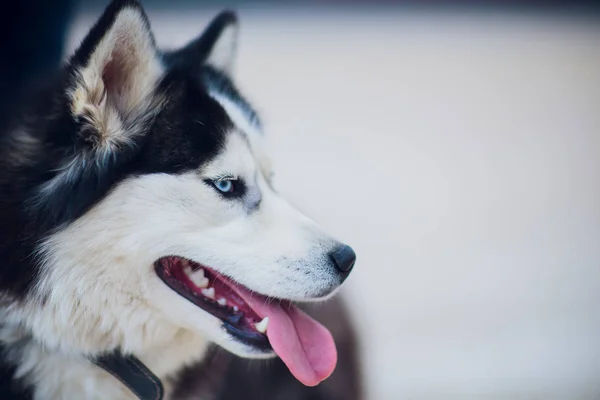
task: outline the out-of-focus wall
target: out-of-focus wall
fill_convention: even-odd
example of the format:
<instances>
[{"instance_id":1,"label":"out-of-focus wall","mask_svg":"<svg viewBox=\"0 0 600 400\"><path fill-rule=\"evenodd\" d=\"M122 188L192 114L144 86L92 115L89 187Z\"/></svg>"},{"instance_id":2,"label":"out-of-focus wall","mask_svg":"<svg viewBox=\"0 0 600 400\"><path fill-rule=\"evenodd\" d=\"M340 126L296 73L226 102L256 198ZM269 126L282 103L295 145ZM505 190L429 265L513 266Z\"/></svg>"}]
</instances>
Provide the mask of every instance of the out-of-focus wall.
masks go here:
<instances>
[{"instance_id":1,"label":"out-of-focus wall","mask_svg":"<svg viewBox=\"0 0 600 400\"><path fill-rule=\"evenodd\" d=\"M597 19L549 14L506 12L442 12L390 9L338 12L307 8L281 9L241 9L242 31L238 74L240 86L263 113L277 168L276 186L302 209L356 248L359 263L343 292L352 306L360 333L370 399L591 399L600 397L600 95L600 26ZM159 43L168 47L179 45L199 32L216 10L163 10L149 13ZM92 20L82 16L73 32L72 48Z\"/></svg>"}]
</instances>

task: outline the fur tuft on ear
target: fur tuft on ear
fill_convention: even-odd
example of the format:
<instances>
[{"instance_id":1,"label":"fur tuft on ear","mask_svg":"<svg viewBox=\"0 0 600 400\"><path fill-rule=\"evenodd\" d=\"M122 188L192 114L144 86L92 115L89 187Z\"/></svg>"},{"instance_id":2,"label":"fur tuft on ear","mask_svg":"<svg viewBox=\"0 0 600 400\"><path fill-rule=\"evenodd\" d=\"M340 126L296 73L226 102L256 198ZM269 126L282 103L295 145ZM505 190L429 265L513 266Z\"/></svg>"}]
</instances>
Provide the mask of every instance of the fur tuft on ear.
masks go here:
<instances>
[{"instance_id":1,"label":"fur tuft on ear","mask_svg":"<svg viewBox=\"0 0 600 400\"><path fill-rule=\"evenodd\" d=\"M155 89L163 73L163 66L145 13L136 0L114 0L91 30L71 59L67 69L69 79L66 90L67 106L71 115L66 117L73 123L73 152L66 154L60 165L54 170L55 175L41 185L28 202L28 209L38 220L41 226L54 228L77 218L107 192L116 177L124 175L128 165L137 153L139 142L163 104L163 98L155 93Z\"/></svg>"},{"instance_id":2,"label":"fur tuft on ear","mask_svg":"<svg viewBox=\"0 0 600 400\"><path fill-rule=\"evenodd\" d=\"M182 49L165 54L165 59L171 63L184 63L193 67L199 67L203 65L208 65L220 71L230 75L233 71L237 50L237 45L239 29L238 20L236 13L232 11L223 11L215 17L201 35L189 43Z\"/></svg>"},{"instance_id":3,"label":"fur tuft on ear","mask_svg":"<svg viewBox=\"0 0 600 400\"><path fill-rule=\"evenodd\" d=\"M71 59L70 70L72 78L68 93L71 103L71 112L75 119L82 124L80 139L96 148L108 150L125 142L135 135L142 116L150 115L154 100L152 95L154 88L162 73L162 67L148 20L140 4L134 0L116 0L111 3L97 23L91 30Z\"/></svg>"}]
</instances>

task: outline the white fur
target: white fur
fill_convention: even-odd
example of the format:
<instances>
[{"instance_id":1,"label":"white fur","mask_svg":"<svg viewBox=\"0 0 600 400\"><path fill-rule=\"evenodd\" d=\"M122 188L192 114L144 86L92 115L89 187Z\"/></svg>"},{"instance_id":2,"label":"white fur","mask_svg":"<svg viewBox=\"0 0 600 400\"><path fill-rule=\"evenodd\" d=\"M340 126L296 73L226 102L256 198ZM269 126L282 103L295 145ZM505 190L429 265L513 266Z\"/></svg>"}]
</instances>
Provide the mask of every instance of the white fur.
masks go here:
<instances>
[{"instance_id":1,"label":"white fur","mask_svg":"<svg viewBox=\"0 0 600 400\"><path fill-rule=\"evenodd\" d=\"M7 357L17 366L15 378L22 379L24 383L34 387L34 399L112 399L116 400L137 399L129 389L106 371L94 365L81 354L55 351L44 343L28 337L23 329L9 323L0 330L0 339L10 350ZM172 383L168 376L186 364L199 358L190 356L190 351L195 345L201 354L206 346L206 342L186 331L181 331L173 337L173 343L168 346L158 347L140 355L142 362L161 378L168 399L172 391Z\"/></svg>"},{"instance_id":2,"label":"white fur","mask_svg":"<svg viewBox=\"0 0 600 400\"><path fill-rule=\"evenodd\" d=\"M238 39L239 29L237 23L231 23L224 28L212 49L205 62L207 64L217 69L232 74L234 65Z\"/></svg>"},{"instance_id":3,"label":"white fur","mask_svg":"<svg viewBox=\"0 0 600 400\"><path fill-rule=\"evenodd\" d=\"M38 256L43 262L40 281L35 291L38 300L16 308L4 318L9 323L20 324L31 334L40 348L51 350L52 357L40 361L35 345L24 358L32 358L29 378L36 382L39 393L51 393L81 393L83 399L102 385L121 385L84 360L71 363L81 355L119 348L138 357L159 377L164 378L185 364L201 358L208 342L214 342L237 354L248 357L262 357L266 355L237 342L222 329L220 321L196 306L165 285L155 273L152 265L158 258L169 255L183 256L209 266L257 292L274 297L301 300L320 296L338 286L340 282L325 256L337 244L315 224L289 205L272 190L266 182L247 138L238 132L230 132L224 151L202 170L181 175L155 174L131 178L121 183L101 202L72 224L49 237L40 247ZM259 190L262 200L258 210L249 212L242 203L225 200L202 180L228 172L244 178L250 188ZM86 377L72 381L75 372Z\"/></svg>"}]
</instances>

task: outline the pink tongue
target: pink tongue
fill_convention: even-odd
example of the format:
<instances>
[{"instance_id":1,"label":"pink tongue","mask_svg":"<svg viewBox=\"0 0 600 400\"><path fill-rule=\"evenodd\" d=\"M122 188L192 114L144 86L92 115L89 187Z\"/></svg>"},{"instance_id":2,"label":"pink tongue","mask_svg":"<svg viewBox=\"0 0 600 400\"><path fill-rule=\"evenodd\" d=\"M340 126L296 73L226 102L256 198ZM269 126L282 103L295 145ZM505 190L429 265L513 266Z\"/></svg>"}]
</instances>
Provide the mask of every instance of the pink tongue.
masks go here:
<instances>
[{"instance_id":1,"label":"pink tongue","mask_svg":"<svg viewBox=\"0 0 600 400\"><path fill-rule=\"evenodd\" d=\"M244 299L260 317L269 317L267 333L271 346L296 378L305 385L314 386L330 376L335 368L337 360L337 352L332 335L325 327L291 304L267 304L264 298L254 297L250 293L245 293Z\"/></svg>"}]
</instances>

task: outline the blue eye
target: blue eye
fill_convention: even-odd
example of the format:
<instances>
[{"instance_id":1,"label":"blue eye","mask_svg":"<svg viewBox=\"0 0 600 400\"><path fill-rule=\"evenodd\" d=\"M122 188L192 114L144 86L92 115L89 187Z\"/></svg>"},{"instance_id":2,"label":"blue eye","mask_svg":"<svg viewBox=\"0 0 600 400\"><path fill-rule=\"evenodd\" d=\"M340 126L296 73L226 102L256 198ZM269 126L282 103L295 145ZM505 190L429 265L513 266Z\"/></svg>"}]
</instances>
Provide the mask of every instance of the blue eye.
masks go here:
<instances>
[{"instance_id":1,"label":"blue eye","mask_svg":"<svg viewBox=\"0 0 600 400\"><path fill-rule=\"evenodd\" d=\"M244 196L246 192L246 186L244 180L240 178L236 177L232 175L225 175L227 176L222 176L204 180L204 183L211 187L224 197L228 199L235 199L240 198Z\"/></svg>"},{"instance_id":2,"label":"blue eye","mask_svg":"<svg viewBox=\"0 0 600 400\"><path fill-rule=\"evenodd\" d=\"M224 193L230 193L234 191L235 189L234 184L232 180L218 180L213 182L214 185L217 189L218 190Z\"/></svg>"}]
</instances>

